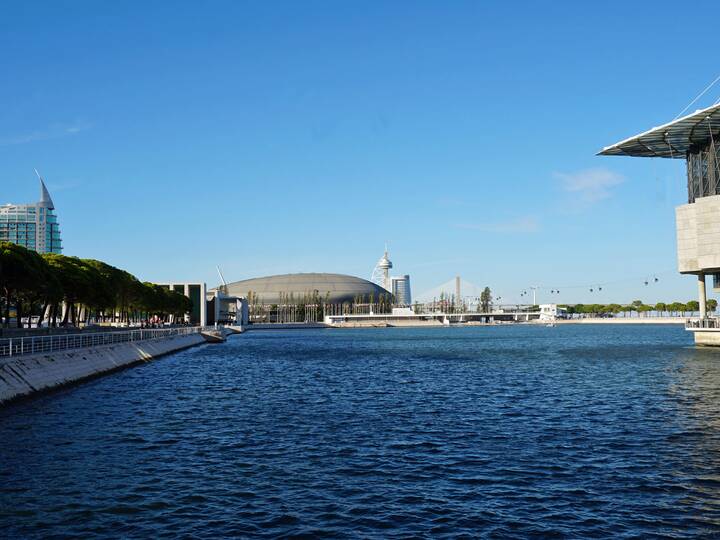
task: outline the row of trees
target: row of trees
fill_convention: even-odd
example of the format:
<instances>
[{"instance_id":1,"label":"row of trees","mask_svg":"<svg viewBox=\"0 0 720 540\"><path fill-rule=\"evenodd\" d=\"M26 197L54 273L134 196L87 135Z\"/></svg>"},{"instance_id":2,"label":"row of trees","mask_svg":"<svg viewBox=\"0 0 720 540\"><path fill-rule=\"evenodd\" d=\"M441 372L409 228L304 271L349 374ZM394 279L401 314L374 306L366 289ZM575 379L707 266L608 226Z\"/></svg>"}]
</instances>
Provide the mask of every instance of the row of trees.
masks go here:
<instances>
[{"instance_id":1,"label":"row of trees","mask_svg":"<svg viewBox=\"0 0 720 540\"><path fill-rule=\"evenodd\" d=\"M460 312L464 312L468 310L468 306L462 298L456 298L456 295L441 291L438 301L434 299L431 304L431 310L439 309L445 312L453 313ZM478 303L476 309L478 313L487 313L491 311L493 306L493 297L490 288L486 286L477 299ZM420 310L416 309L417 313Z\"/></svg>"},{"instance_id":2,"label":"row of trees","mask_svg":"<svg viewBox=\"0 0 720 540\"><path fill-rule=\"evenodd\" d=\"M658 316L662 316L666 313L673 316L684 316L688 313L697 312L699 309L699 302L694 300L689 301L685 303L677 302L668 303L660 302L653 305L644 304L641 300L635 300L631 304L625 305L615 304L579 304L566 306L568 314L578 314L598 316L614 316L622 313L625 317L634 313L640 316L649 316L651 312ZM714 312L719 304L716 299L708 299L707 304L707 308L709 312Z\"/></svg>"},{"instance_id":3,"label":"row of trees","mask_svg":"<svg viewBox=\"0 0 720 540\"><path fill-rule=\"evenodd\" d=\"M94 259L83 259L50 253L42 255L11 242L0 242L0 305L4 327L9 326L11 309L16 309L16 325L21 328L25 318L30 326L33 317L37 317L39 327L46 319L50 326L78 325L82 322L113 322L130 323L155 316L164 321L169 315L182 316L192 310L192 302L179 292L147 282L143 283L130 273Z\"/></svg>"}]
</instances>

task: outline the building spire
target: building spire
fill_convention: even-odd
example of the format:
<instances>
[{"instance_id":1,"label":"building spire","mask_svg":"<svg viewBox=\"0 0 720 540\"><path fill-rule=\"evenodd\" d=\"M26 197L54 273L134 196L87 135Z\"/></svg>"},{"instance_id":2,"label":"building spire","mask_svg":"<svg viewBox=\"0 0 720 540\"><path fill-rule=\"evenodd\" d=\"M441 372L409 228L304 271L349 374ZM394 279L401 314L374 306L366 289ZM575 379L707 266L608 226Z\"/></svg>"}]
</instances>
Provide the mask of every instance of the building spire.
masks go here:
<instances>
[{"instance_id":1,"label":"building spire","mask_svg":"<svg viewBox=\"0 0 720 540\"><path fill-rule=\"evenodd\" d=\"M37 169L35 169L36 174L40 182L40 199L39 204L45 207L50 209L54 209L54 204L49 193L45 184Z\"/></svg>"}]
</instances>

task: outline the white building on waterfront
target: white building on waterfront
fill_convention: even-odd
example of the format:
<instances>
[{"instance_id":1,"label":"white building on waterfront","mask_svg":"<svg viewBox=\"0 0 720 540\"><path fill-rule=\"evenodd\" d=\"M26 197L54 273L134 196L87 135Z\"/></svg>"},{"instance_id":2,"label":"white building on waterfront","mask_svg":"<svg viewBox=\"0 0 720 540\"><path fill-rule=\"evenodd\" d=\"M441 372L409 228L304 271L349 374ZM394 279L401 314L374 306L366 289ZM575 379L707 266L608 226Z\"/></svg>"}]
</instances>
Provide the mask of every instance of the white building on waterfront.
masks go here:
<instances>
[{"instance_id":1,"label":"white building on waterfront","mask_svg":"<svg viewBox=\"0 0 720 540\"><path fill-rule=\"evenodd\" d=\"M567 318L567 308L560 307L556 304L540 304L539 307L540 311L539 320L545 322L550 322L554 321L559 318Z\"/></svg>"}]
</instances>

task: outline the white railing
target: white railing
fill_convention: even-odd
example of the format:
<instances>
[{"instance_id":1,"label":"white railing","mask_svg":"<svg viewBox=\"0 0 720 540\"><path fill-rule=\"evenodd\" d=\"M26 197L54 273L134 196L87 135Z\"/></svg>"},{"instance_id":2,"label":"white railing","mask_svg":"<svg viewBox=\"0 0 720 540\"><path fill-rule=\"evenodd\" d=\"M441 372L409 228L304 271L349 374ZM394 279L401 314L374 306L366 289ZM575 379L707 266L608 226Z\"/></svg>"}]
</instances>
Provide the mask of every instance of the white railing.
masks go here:
<instances>
[{"instance_id":1,"label":"white railing","mask_svg":"<svg viewBox=\"0 0 720 540\"><path fill-rule=\"evenodd\" d=\"M192 327L185 327L150 329L138 329L123 331L82 333L74 334L64 334L0 339L0 358L6 358L24 355L36 354L64 350L79 349L118 343L142 341L172 336L178 336L198 333L206 329L206 327L196 326Z\"/></svg>"},{"instance_id":2,"label":"white railing","mask_svg":"<svg viewBox=\"0 0 720 540\"><path fill-rule=\"evenodd\" d=\"M686 329L720 329L720 320L716 318L705 318L703 319L687 319L685 325Z\"/></svg>"}]
</instances>

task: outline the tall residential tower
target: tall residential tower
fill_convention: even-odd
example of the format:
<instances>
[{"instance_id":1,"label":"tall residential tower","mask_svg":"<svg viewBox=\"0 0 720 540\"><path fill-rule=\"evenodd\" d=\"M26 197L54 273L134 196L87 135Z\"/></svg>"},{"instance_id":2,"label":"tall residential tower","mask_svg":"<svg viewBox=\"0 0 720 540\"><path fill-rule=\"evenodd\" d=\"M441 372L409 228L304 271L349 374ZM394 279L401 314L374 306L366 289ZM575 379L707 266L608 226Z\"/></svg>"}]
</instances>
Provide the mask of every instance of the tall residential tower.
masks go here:
<instances>
[{"instance_id":1,"label":"tall residential tower","mask_svg":"<svg viewBox=\"0 0 720 540\"><path fill-rule=\"evenodd\" d=\"M392 292L396 305L401 306L410 306L412 303L410 283L410 276L406 274L398 277L391 277L392 288Z\"/></svg>"},{"instance_id":2,"label":"tall residential tower","mask_svg":"<svg viewBox=\"0 0 720 540\"><path fill-rule=\"evenodd\" d=\"M42 178L38 175L40 186L40 199L38 203L24 204L7 204L0 207L0 241L7 241L18 244L40 253L61 253L62 249L59 225L54 210L54 204Z\"/></svg>"}]
</instances>

